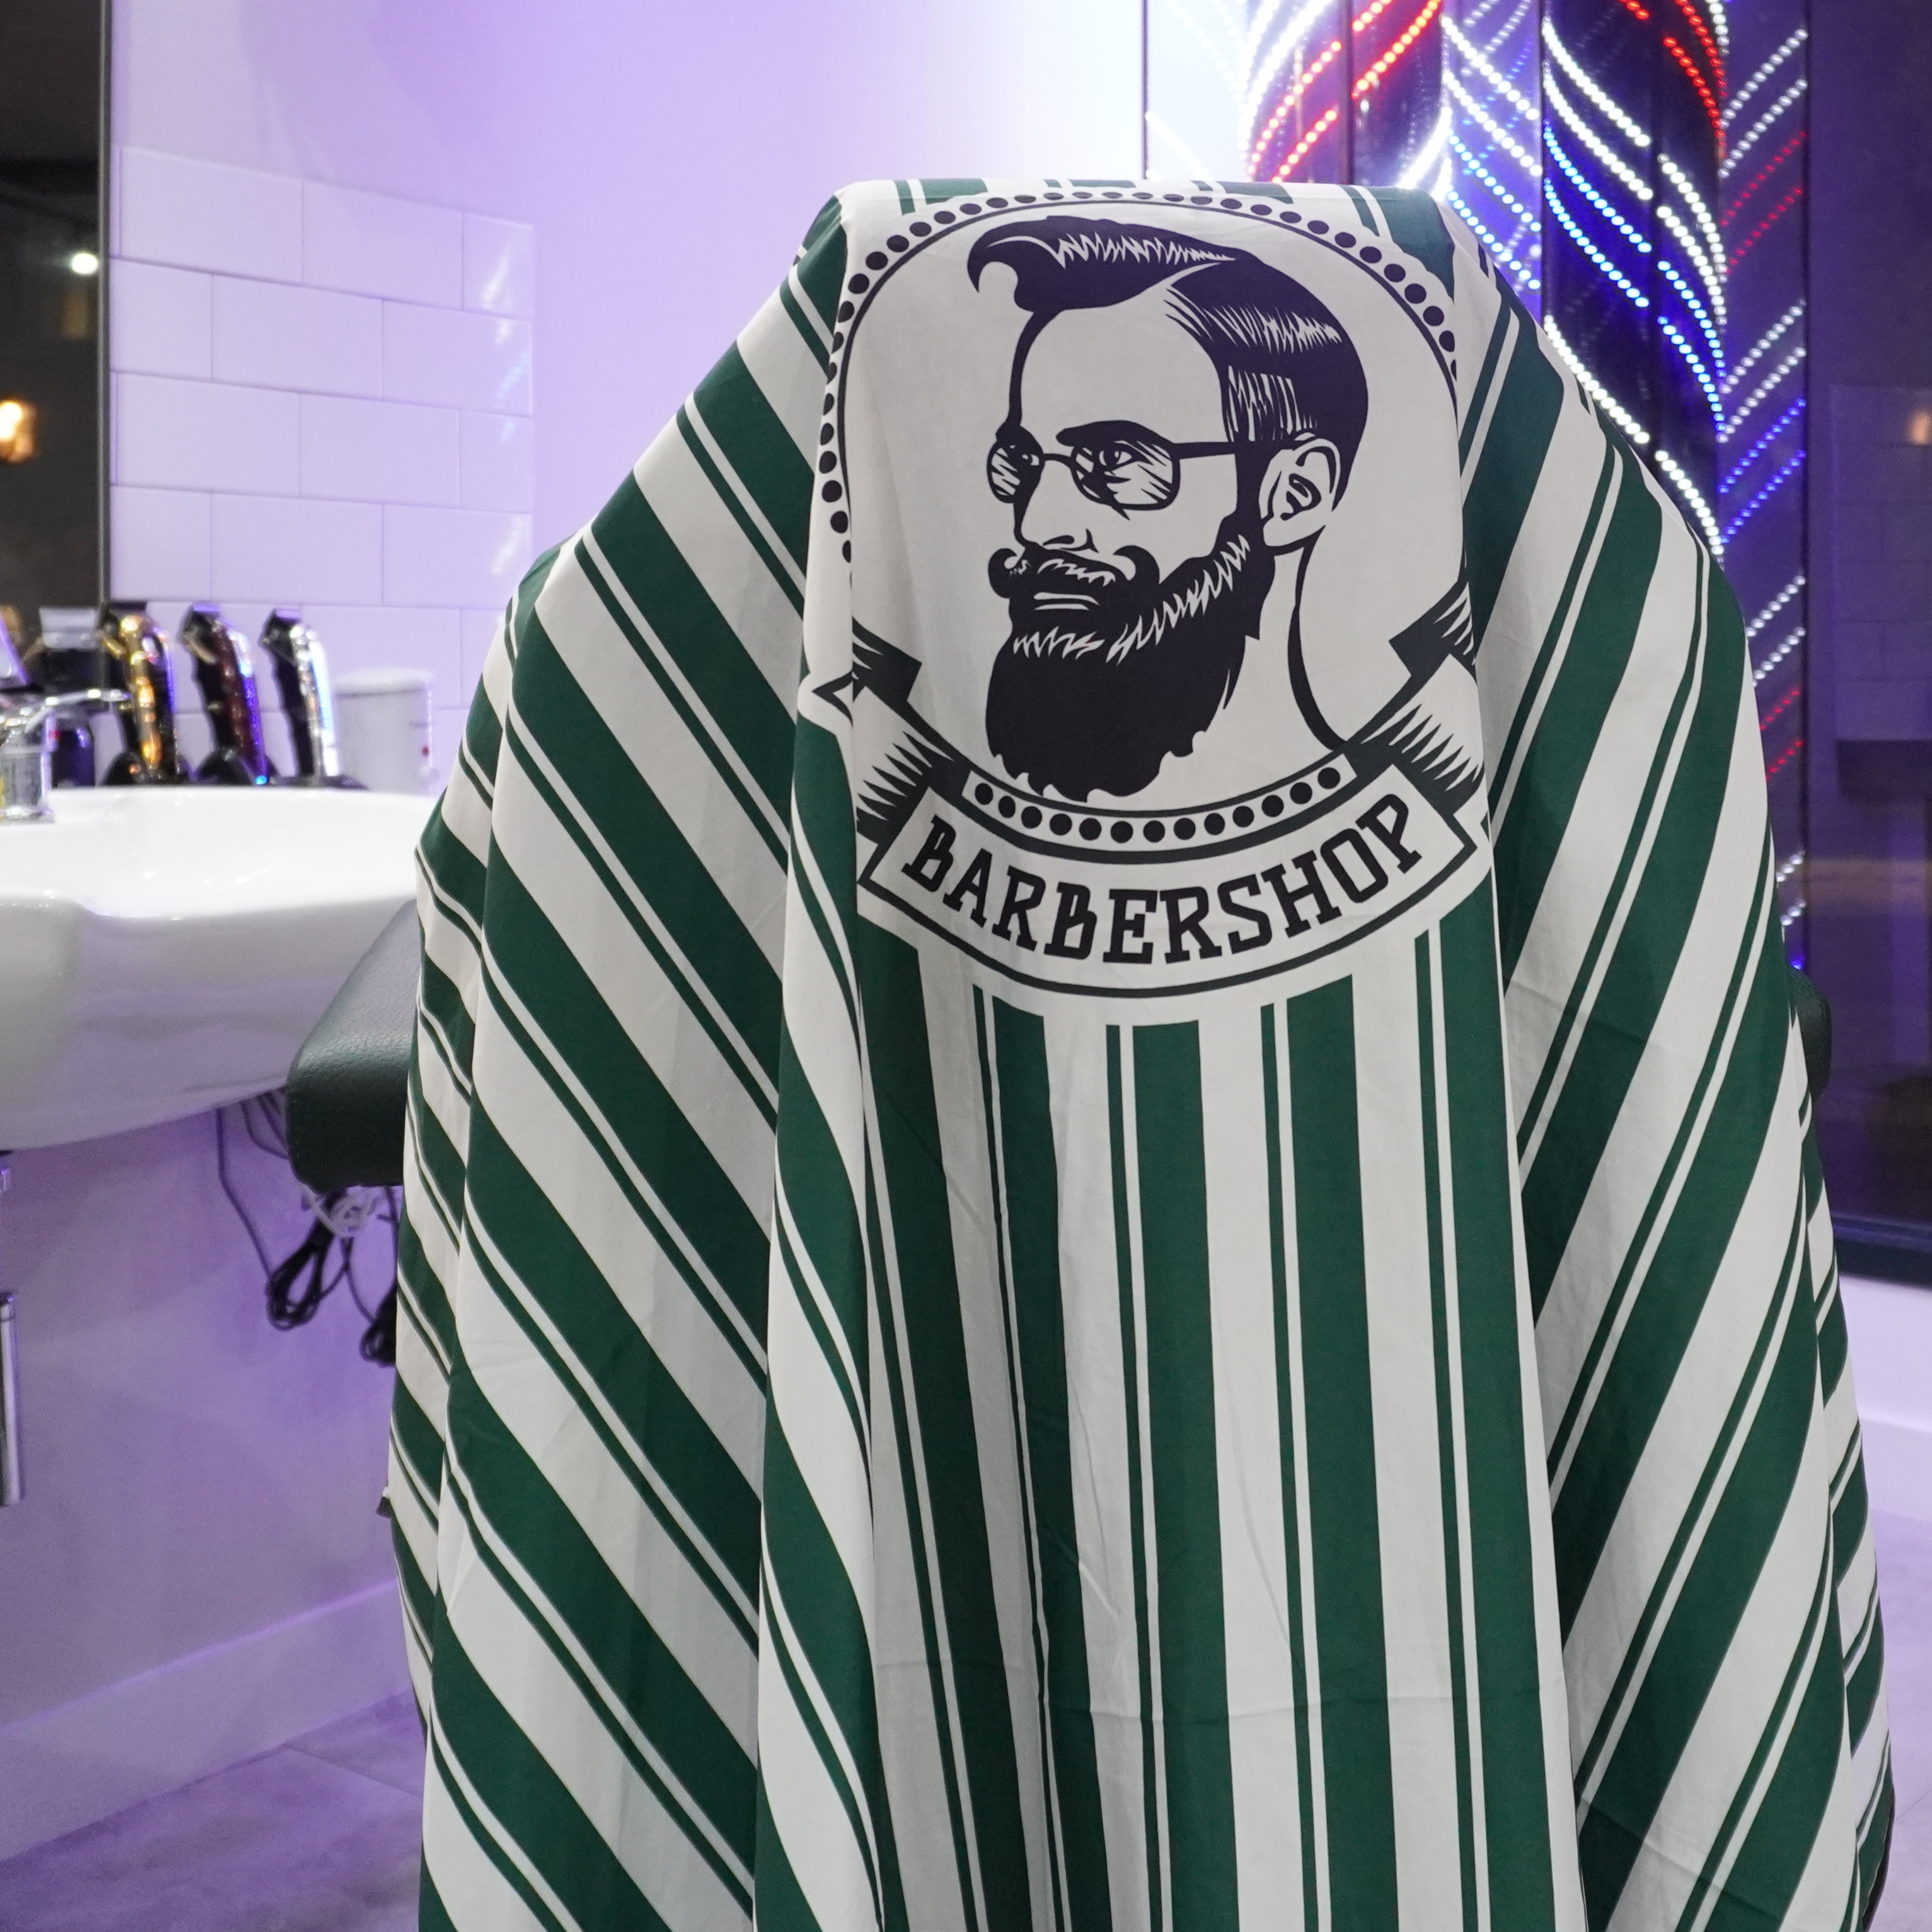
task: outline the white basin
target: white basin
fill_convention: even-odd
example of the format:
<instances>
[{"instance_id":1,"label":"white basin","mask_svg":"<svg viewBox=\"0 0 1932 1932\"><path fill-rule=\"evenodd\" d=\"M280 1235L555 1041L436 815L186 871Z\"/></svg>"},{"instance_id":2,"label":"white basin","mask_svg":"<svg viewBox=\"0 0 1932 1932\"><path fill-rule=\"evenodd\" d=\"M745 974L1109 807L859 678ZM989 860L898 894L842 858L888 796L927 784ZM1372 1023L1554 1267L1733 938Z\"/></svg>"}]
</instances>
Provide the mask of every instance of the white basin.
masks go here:
<instances>
[{"instance_id":1,"label":"white basin","mask_svg":"<svg viewBox=\"0 0 1932 1932\"><path fill-rule=\"evenodd\" d=\"M296 1051L358 958L414 889L413 850L432 801L405 794L208 787L56 790L52 824L0 824L0 1150L56 1144L164 1121L280 1085Z\"/></svg>"}]
</instances>

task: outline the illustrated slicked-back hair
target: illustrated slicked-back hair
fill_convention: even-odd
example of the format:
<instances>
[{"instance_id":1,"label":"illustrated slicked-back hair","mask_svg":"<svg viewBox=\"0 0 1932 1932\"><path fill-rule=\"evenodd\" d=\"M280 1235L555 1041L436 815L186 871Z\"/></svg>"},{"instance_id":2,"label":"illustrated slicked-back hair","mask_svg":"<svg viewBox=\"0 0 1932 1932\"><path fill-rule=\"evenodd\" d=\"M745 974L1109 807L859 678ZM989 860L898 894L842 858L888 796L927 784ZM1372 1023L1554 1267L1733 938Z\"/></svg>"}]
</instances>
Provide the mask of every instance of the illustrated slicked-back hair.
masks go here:
<instances>
[{"instance_id":1,"label":"illustrated slicked-back hair","mask_svg":"<svg viewBox=\"0 0 1932 1932\"><path fill-rule=\"evenodd\" d=\"M1329 310L1300 283L1249 253L1174 232L1068 214L1007 224L981 234L968 256L968 272L976 288L988 264L1003 264L1016 274L1015 302L1034 317L1028 335L1064 310L1112 306L1162 284L1168 285L1172 314L1215 362L1220 376L1227 437L1264 449L1281 447L1302 433L1320 434L1336 446L1345 480L1362 436L1368 408L1366 380L1354 346Z\"/></svg>"}]
</instances>

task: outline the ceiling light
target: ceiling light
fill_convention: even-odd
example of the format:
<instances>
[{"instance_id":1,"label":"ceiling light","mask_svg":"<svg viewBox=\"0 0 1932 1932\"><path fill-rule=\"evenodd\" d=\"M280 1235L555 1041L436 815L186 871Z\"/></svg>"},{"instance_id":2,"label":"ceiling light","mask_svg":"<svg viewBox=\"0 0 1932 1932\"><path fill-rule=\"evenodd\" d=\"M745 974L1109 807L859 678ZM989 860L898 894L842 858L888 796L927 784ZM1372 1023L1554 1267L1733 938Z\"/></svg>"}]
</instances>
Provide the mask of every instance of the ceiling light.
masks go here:
<instances>
[{"instance_id":1,"label":"ceiling light","mask_svg":"<svg viewBox=\"0 0 1932 1932\"><path fill-rule=\"evenodd\" d=\"M82 249L76 250L69 256L68 265L70 271L77 276L92 277L98 272L100 265L99 256L92 250Z\"/></svg>"},{"instance_id":2,"label":"ceiling light","mask_svg":"<svg viewBox=\"0 0 1932 1932\"><path fill-rule=\"evenodd\" d=\"M32 404L16 398L0 398L0 463L17 464L26 462L34 454L37 411Z\"/></svg>"}]
</instances>

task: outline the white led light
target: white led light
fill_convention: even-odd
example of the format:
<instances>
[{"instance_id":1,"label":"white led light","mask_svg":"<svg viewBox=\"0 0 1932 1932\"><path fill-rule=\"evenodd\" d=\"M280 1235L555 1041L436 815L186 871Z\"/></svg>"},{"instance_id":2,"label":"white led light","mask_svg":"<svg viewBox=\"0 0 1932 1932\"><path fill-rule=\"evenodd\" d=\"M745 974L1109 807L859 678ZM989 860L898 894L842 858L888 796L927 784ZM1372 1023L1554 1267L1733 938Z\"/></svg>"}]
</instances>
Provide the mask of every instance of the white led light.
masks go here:
<instances>
[{"instance_id":1,"label":"white led light","mask_svg":"<svg viewBox=\"0 0 1932 1932\"><path fill-rule=\"evenodd\" d=\"M68 258L67 266L74 274L82 277L92 277L98 273L100 266L99 256L90 249L76 250Z\"/></svg>"},{"instance_id":2,"label":"white led light","mask_svg":"<svg viewBox=\"0 0 1932 1932\"><path fill-rule=\"evenodd\" d=\"M1786 38L1743 84L1732 91L1724 115L1727 129L1754 94L1768 81L1780 67L1807 43L1807 30L1801 26Z\"/></svg>"},{"instance_id":3,"label":"white led light","mask_svg":"<svg viewBox=\"0 0 1932 1932\"><path fill-rule=\"evenodd\" d=\"M1546 100L1579 140L1642 202L1648 202L1652 200L1652 191L1647 182L1616 154L1591 127L1582 115L1568 100L1552 77L1546 76L1544 92Z\"/></svg>"},{"instance_id":4,"label":"white led light","mask_svg":"<svg viewBox=\"0 0 1932 1932\"><path fill-rule=\"evenodd\" d=\"M1666 451L1659 448L1654 453L1655 465L1676 488L1702 529L1708 546L1714 556L1721 560L1724 548L1721 532L1712 509L1682 466Z\"/></svg>"},{"instance_id":5,"label":"white led light","mask_svg":"<svg viewBox=\"0 0 1932 1932\"><path fill-rule=\"evenodd\" d=\"M1566 75L1592 104L1639 148L1648 149L1652 145L1649 135L1592 79L1563 44L1546 17L1543 27L1544 41Z\"/></svg>"},{"instance_id":6,"label":"white led light","mask_svg":"<svg viewBox=\"0 0 1932 1932\"><path fill-rule=\"evenodd\" d=\"M1727 178L1750 149L1776 122L1786 110L1802 98L1805 92L1805 83L1802 79L1786 88L1748 130L1731 146L1721 165L1720 173Z\"/></svg>"},{"instance_id":7,"label":"white led light","mask_svg":"<svg viewBox=\"0 0 1932 1932\"><path fill-rule=\"evenodd\" d=\"M1735 364L1732 364L1722 386L1726 394L1734 389L1749 371L1790 328L1804 317L1805 304L1802 302L1792 305Z\"/></svg>"},{"instance_id":8,"label":"white led light","mask_svg":"<svg viewBox=\"0 0 1932 1932\"><path fill-rule=\"evenodd\" d=\"M1747 642L1763 629L1804 587L1807 578L1801 573L1789 581L1746 626L1744 634Z\"/></svg>"},{"instance_id":9,"label":"white led light","mask_svg":"<svg viewBox=\"0 0 1932 1932\"><path fill-rule=\"evenodd\" d=\"M1543 331L1586 393L1632 442L1640 447L1648 446L1652 439L1630 414L1621 406L1566 342L1553 322L1546 317Z\"/></svg>"}]
</instances>

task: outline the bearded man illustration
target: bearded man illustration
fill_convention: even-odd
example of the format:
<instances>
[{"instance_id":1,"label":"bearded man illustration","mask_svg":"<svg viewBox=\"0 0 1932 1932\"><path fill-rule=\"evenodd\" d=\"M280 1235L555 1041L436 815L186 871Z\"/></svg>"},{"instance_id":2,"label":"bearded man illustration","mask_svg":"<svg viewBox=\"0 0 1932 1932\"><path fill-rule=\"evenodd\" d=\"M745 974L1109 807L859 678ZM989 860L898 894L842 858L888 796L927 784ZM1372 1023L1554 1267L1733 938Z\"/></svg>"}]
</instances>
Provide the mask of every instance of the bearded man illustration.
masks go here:
<instances>
[{"instance_id":1,"label":"bearded man illustration","mask_svg":"<svg viewBox=\"0 0 1932 1932\"><path fill-rule=\"evenodd\" d=\"M1168 756L1185 756L1232 695L1278 572L1292 571L1298 593L1310 554L1342 494L1367 417L1367 385L1354 346L1328 309L1296 280L1250 254L1172 231L1058 214L986 232L971 250L968 270L976 287L992 264L1012 271L1012 301L1029 316L1012 358L1008 408L986 459L988 487L1012 508L1016 547L990 559L990 581L1009 606L1012 628L988 680L986 720L988 746L1016 779L1078 800L1095 791L1129 796L1150 783ZM1322 727L1302 672L1292 621L1288 645L1297 701L1312 724Z\"/></svg>"}]
</instances>

